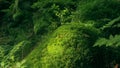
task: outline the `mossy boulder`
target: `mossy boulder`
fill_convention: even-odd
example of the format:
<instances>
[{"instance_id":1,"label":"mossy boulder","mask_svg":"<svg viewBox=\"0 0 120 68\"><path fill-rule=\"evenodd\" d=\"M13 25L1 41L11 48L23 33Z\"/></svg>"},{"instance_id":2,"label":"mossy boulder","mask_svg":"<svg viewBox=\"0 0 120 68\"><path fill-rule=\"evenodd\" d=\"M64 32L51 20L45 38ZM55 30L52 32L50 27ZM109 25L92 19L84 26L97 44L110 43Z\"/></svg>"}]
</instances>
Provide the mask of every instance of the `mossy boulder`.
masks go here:
<instances>
[{"instance_id":1,"label":"mossy boulder","mask_svg":"<svg viewBox=\"0 0 120 68\"><path fill-rule=\"evenodd\" d=\"M71 24L67 24L60 27L56 30L54 32L50 39L47 42L46 40L47 44L43 45L39 45L38 47L46 46L43 49L39 48L39 51L37 47L37 53L35 54L34 50L33 53L31 51L31 56L27 57L30 59L25 58L27 59L25 65L29 67L30 66L32 68L75 68L73 67L77 68L82 67L80 68L85 68L87 64L88 65L89 65L91 60L89 59L91 58L90 53L91 55L90 51L90 47L91 48L93 44L95 39L97 39L97 36L98 30L96 30L96 29L91 26L93 25L85 25L81 23L75 23ZM93 38L94 36L94 40Z\"/></svg>"}]
</instances>

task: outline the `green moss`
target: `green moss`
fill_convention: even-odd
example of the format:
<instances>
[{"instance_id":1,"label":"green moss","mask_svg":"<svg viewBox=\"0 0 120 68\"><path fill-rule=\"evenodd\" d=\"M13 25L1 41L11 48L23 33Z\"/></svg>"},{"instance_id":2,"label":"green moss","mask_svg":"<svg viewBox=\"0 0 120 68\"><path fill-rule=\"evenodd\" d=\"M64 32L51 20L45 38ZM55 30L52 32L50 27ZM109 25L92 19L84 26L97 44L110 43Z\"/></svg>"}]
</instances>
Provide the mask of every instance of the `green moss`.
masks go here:
<instances>
[{"instance_id":1,"label":"green moss","mask_svg":"<svg viewBox=\"0 0 120 68\"><path fill-rule=\"evenodd\" d=\"M25 58L27 59L25 65L29 67L27 68L40 68L38 67L43 68L64 68L79 67L83 67L84 63L82 62L86 61L89 61L89 59L85 59L88 58L89 58L88 51L89 53L89 47L91 47L93 43L91 41L89 44L89 40L90 40L92 36L90 38L90 35L94 35L95 38L97 35L98 30L97 30L90 25L85 25L81 23L74 23L70 24L64 25L60 27L56 30L55 30L50 38L42 44L41 44L33 50L29 56ZM78 62L79 60L79 64L78 66ZM89 32L86 31L90 30L89 31ZM85 57L86 57L86 58L82 58ZM95 34L96 32L96 36Z\"/></svg>"}]
</instances>

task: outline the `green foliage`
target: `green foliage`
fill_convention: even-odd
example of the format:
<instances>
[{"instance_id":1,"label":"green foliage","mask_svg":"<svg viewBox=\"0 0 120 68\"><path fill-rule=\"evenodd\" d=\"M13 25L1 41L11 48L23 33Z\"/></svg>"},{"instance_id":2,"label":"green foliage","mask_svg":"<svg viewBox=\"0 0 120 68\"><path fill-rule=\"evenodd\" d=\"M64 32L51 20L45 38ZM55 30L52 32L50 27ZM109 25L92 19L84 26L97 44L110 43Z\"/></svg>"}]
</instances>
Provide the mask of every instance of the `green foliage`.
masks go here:
<instances>
[{"instance_id":1,"label":"green foliage","mask_svg":"<svg viewBox=\"0 0 120 68\"><path fill-rule=\"evenodd\" d=\"M5 55L4 50L0 45L0 63L1 61L4 57L4 53Z\"/></svg>"},{"instance_id":2,"label":"green foliage","mask_svg":"<svg viewBox=\"0 0 120 68\"><path fill-rule=\"evenodd\" d=\"M72 11L72 9L70 5L72 5L73 2L71 1L66 1L63 3L64 2L60 0L56 1L48 1L46 0L44 1L40 2L42 1L35 2L32 6L33 9L36 10L37 10L36 13L33 14L34 30L36 34L37 32L40 33L45 33L42 31L47 31L52 28L56 29L56 28L62 24L67 22L71 22L72 18L70 16L72 12L71 9ZM54 23L56 25L58 26L56 27L54 27L55 26L51 24ZM51 27L52 25L53 27ZM47 28L48 27L50 28Z\"/></svg>"},{"instance_id":3,"label":"green foliage","mask_svg":"<svg viewBox=\"0 0 120 68\"><path fill-rule=\"evenodd\" d=\"M119 64L120 56L120 52L119 54L120 48L119 49L120 44L119 42L120 34L120 10L120 4L119 0L0 0L0 68L114 68L114 64Z\"/></svg>"},{"instance_id":4,"label":"green foliage","mask_svg":"<svg viewBox=\"0 0 120 68\"><path fill-rule=\"evenodd\" d=\"M119 27L120 17L118 17L114 19L109 22L102 27L100 28L104 33L107 38L111 35L117 35L115 34L119 35L120 34L119 29L120 31Z\"/></svg>"},{"instance_id":5,"label":"green foliage","mask_svg":"<svg viewBox=\"0 0 120 68\"><path fill-rule=\"evenodd\" d=\"M116 18L109 22L107 22L109 23L105 25L100 29L105 29L106 28L118 26L119 27L118 23L116 23L120 21L120 16Z\"/></svg>"},{"instance_id":6,"label":"green foliage","mask_svg":"<svg viewBox=\"0 0 120 68\"><path fill-rule=\"evenodd\" d=\"M108 38L110 39L102 38L98 39L94 46L107 46L116 47L120 46L120 41L119 43L120 39L120 35L118 35L112 36L112 35Z\"/></svg>"},{"instance_id":7,"label":"green foliage","mask_svg":"<svg viewBox=\"0 0 120 68\"><path fill-rule=\"evenodd\" d=\"M30 49L31 45L30 47L30 42L28 41L23 41L19 43L13 47L9 53L5 56L4 57L2 60L1 65L1 67L10 67L14 66L15 63L23 59L29 52L31 48Z\"/></svg>"},{"instance_id":8,"label":"green foliage","mask_svg":"<svg viewBox=\"0 0 120 68\"><path fill-rule=\"evenodd\" d=\"M39 64L40 66L39 62L35 63L37 61L40 59L42 50L45 48L48 43L49 42L45 42L48 41L51 37L51 33L46 34L48 35L42 35L40 39L39 37L40 40L36 43L38 44L34 44L34 46L37 45L34 49L25 59L27 61L22 65L33 68L36 67L40 67ZM38 36L37 37L38 39ZM36 65L33 65L34 64Z\"/></svg>"},{"instance_id":9,"label":"green foliage","mask_svg":"<svg viewBox=\"0 0 120 68\"><path fill-rule=\"evenodd\" d=\"M81 1L80 4L82 5L79 5L78 9L75 14L78 14L75 16L75 20L86 21L92 20L97 21L96 26L99 27L103 26L107 22L119 16L120 14L119 9L120 11L120 6L119 8L120 4L119 1L115 0L84 0L86 1Z\"/></svg>"},{"instance_id":10,"label":"green foliage","mask_svg":"<svg viewBox=\"0 0 120 68\"><path fill-rule=\"evenodd\" d=\"M36 49L31 53L37 56L29 56L29 59L27 60L33 59L30 61L25 63L30 65L26 65L31 68L33 67L38 68L40 67L45 68L59 68L64 67L62 68L75 67L80 67L85 68L85 65L88 65L90 64L90 58L91 58L89 54L90 49L88 48L91 47L92 47L93 42L89 42L89 40L92 40L92 36L90 36L94 34L94 40L96 36L96 39L98 34L97 35L98 30L94 28L90 25L85 25L81 23L80 24L79 23L75 23L71 24L67 24L60 27L56 30L55 31L52 36L48 41L47 43L43 45L42 44L38 46L40 47L41 45L43 46L47 46L41 50L41 49L42 48L36 48L40 50L37 50ZM33 53L36 51L40 52L38 53L40 54L36 53ZM87 31L90 30L90 32ZM84 46L85 45L87 46ZM87 64L86 63L87 61Z\"/></svg>"},{"instance_id":11,"label":"green foliage","mask_svg":"<svg viewBox=\"0 0 120 68\"><path fill-rule=\"evenodd\" d=\"M120 51L119 47L120 45L119 40L120 36L119 35L115 35L115 36L110 35L110 37L108 38L99 38L95 43L93 47L96 49L93 49L93 53L94 51L93 56L95 58L97 58L92 60L96 61L92 63L96 63L96 67L99 65L100 67L101 68L101 67L104 68L102 67L106 68L113 67L115 66L113 65L117 63L120 63L120 62L119 62L120 58L119 59L120 55L119 51ZM103 60L105 61L100 61ZM98 62L99 64L97 65ZM97 52L94 52L95 51ZM98 57L99 56L101 57Z\"/></svg>"}]
</instances>

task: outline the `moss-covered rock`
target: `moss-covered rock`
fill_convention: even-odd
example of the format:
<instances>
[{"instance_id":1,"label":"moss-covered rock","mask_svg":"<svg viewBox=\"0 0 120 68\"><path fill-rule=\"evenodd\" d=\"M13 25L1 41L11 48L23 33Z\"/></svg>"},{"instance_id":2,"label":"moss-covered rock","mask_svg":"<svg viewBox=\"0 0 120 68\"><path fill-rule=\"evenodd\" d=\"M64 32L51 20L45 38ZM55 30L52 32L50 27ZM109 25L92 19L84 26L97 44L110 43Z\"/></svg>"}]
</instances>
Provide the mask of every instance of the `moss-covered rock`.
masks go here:
<instances>
[{"instance_id":1,"label":"moss-covered rock","mask_svg":"<svg viewBox=\"0 0 120 68\"><path fill-rule=\"evenodd\" d=\"M71 24L67 24L60 27L56 30L55 31L52 36L47 42L46 40L47 44L43 45L40 45L37 47L41 46L47 46L45 47L41 50L41 49L40 47L38 51L38 47L36 51L40 53L35 54L34 50L33 53L31 51L31 56L27 57L30 59L25 58L27 59L25 65L29 67L30 68L75 68L73 67L78 68L78 67L85 68L87 64L88 65L89 65L91 56L90 55L90 47L92 47L93 43L95 42L90 40L93 40L93 36L95 41L95 39L96 37L97 39L97 34L95 33L98 33L98 30L97 30L90 25L86 25L79 23L75 23ZM35 56L32 56L33 55Z\"/></svg>"}]
</instances>

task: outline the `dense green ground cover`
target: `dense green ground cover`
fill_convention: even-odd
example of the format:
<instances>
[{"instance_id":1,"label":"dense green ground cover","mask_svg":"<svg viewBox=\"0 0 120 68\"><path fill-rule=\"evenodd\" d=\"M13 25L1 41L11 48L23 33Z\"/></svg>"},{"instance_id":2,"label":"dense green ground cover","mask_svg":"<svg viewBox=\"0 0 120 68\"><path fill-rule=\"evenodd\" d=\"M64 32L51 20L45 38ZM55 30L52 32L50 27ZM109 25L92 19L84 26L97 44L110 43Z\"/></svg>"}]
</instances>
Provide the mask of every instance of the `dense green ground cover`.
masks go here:
<instances>
[{"instance_id":1,"label":"dense green ground cover","mask_svg":"<svg viewBox=\"0 0 120 68\"><path fill-rule=\"evenodd\" d=\"M120 10L120 1L118 0L0 0L0 68L113 68L115 64L120 64Z\"/></svg>"}]
</instances>

